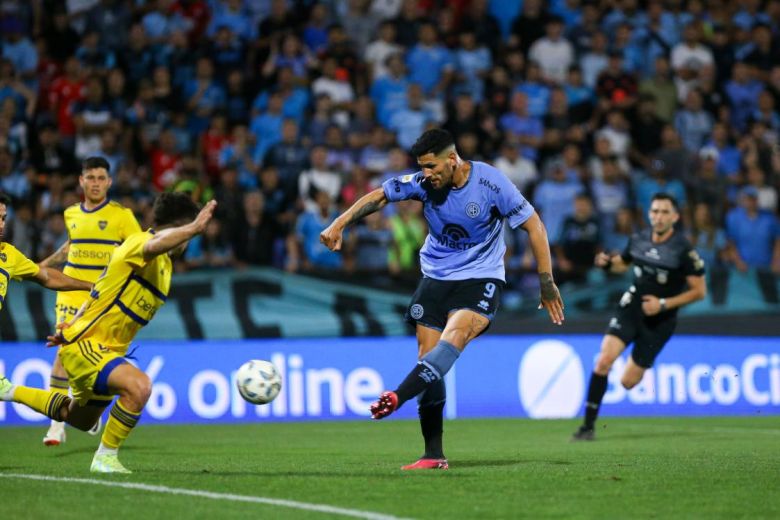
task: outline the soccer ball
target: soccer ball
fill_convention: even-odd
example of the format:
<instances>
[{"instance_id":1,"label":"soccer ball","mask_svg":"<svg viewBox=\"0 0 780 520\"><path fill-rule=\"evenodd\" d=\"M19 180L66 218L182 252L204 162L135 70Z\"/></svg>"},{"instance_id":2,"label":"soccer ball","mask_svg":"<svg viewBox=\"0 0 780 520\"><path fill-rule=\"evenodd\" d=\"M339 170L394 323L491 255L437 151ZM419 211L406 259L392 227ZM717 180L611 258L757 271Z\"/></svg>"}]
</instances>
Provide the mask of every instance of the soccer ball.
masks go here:
<instances>
[{"instance_id":1,"label":"soccer ball","mask_svg":"<svg viewBox=\"0 0 780 520\"><path fill-rule=\"evenodd\" d=\"M272 363L262 360L250 360L242 365L238 370L236 377L236 385L241 396L247 401L254 404L265 404L274 400L280 392L282 385L282 380L280 375L276 368Z\"/></svg>"}]
</instances>

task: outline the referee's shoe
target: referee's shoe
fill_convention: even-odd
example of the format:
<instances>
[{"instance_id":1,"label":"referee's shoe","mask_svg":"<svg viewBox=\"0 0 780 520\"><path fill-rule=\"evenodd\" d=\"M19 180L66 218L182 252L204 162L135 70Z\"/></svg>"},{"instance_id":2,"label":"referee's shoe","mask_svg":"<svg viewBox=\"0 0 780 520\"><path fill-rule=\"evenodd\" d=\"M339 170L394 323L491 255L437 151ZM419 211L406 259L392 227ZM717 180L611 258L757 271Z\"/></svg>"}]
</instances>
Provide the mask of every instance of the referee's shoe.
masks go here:
<instances>
[{"instance_id":1,"label":"referee's shoe","mask_svg":"<svg viewBox=\"0 0 780 520\"><path fill-rule=\"evenodd\" d=\"M595 440L595 433L593 428L590 428L583 425L572 435L571 441L591 441Z\"/></svg>"}]
</instances>

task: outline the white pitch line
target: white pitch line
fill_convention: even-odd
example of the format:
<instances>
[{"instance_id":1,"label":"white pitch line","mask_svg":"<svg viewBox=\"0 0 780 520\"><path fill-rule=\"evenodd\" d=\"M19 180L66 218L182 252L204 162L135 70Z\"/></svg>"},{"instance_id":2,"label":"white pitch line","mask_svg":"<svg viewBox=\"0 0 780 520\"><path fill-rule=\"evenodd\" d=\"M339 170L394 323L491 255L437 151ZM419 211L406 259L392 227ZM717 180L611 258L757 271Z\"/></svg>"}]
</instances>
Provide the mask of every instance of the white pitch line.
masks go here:
<instances>
[{"instance_id":1,"label":"white pitch line","mask_svg":"<svg viewBox=\"0 0 780 520\"><path fill-rule=\"evenodd\" d=\"M405 520L399 517L366 511L342 508L320 504L301 502L289 500L222 493L146 484L140 483L105 481L94 479L59 477L31 474L0 473L0 478L20 479L85 484L90 484L102 486L137 490L174 495L181 495L218 500L263 504L351 517L373 520Z\"/></svg>"}]
</instances>

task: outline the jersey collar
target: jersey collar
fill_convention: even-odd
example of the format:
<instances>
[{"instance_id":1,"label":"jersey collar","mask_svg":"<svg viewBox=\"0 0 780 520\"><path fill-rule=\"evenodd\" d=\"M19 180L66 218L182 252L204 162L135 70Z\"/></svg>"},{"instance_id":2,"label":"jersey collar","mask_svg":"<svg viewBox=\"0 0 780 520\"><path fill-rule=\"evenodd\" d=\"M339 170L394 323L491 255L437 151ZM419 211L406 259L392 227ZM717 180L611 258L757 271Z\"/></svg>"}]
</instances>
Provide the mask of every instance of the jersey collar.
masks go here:
<instances>
[{"instance_id":1,"label":"jersey collar","mask_svg":"<svg viewBox=\"0 0 780 520\"><path fill-rule=\"evenodd\" d=\"M458 187L451 187L452 191L459 191L465 189L468 185L474 173L474 166L473 162L470 160L466 162L468 162L470 166L470 171L465 183L462 186Z\"/></svg>"},{"instance_id":2,"label":"jersey collar","mask_svg":"<svg viewBox=\"0 0 780 520\"><path fill-rule=\"evenodd\" d=\"M83 202L79 204L81 209L84 213L93 213L101 209L108 204L110 198L106 198L104 202L100 204L91 210L86 209Z\"/></svg>"}]
</instances>

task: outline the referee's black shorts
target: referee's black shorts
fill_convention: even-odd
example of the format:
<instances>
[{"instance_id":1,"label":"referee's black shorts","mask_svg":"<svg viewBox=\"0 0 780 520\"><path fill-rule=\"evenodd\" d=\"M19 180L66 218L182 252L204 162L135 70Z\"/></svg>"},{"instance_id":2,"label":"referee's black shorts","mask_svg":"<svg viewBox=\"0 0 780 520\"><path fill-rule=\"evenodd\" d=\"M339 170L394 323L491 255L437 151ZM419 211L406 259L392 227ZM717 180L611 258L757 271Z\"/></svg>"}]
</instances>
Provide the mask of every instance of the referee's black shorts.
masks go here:
<instances>
[{"instance_id":1,"label":"referee's black shorts","mask_svg":"<svg viewBox=\"0 0 780 520\"><path fill-rule=\"evenodd\" d=\"M631 355L638 366L645 368L651 368L656 358L673 334L677 324L676 313L672 312L666 312L653 316L645 316L642 311L640 298L635 297L627 306L619 306L610 321L606 333L619 337L628 347L633 341L634 345Z\"/></svg>"},{"instance_id":2,"label":"referee's black shorts","mask_svg":"<svg viewBox=\"0 0 780 520\"><path fill-rule=\"evenodd\" d=\"M437 330L444 330L449 314L460 309L468 309L484 316L492 322L499 307L502 292L505 284L502 280L489 278L448 281L423 277L419 283L404 316L407 322L413 325L418 324Z\"/></svg>"}]
</instances>

